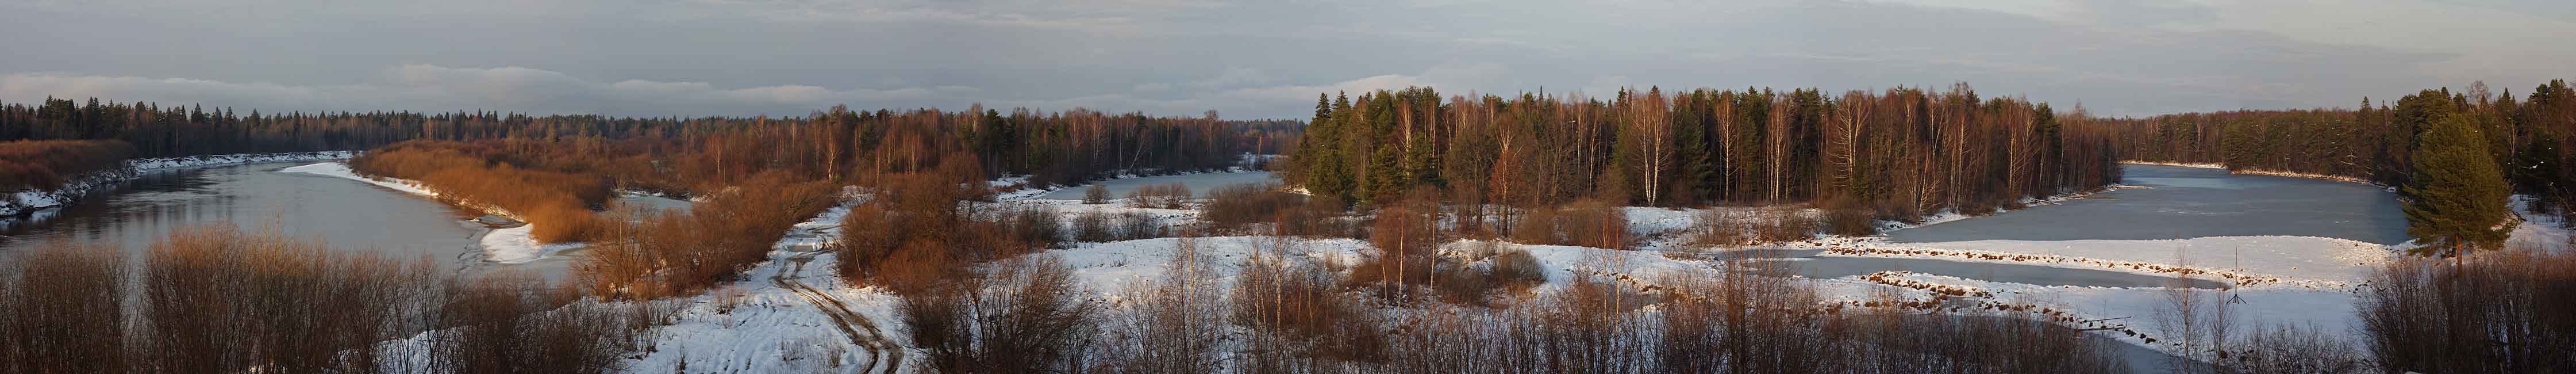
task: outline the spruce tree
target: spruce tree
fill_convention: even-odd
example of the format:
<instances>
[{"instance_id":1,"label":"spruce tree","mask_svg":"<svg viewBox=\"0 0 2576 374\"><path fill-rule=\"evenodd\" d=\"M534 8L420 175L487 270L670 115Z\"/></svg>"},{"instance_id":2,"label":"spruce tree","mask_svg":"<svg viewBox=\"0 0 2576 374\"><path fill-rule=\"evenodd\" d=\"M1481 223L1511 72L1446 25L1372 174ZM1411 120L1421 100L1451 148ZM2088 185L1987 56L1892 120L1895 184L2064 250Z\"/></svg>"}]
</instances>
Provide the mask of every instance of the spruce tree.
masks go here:
<instances>
[{"instance_id":1,"label":"spruce tree","mask_svg":"<svg viewBox=\"0 0 2576 374\"><path fill-rule=\"evenodd\" d=\"M2415 169L2412 184L2403 190L2406 200L2403 211L2409 221L2408 233L2425 246L2412 250L2415 254L2460 256L2464 250L2492 247L2503 240L2509 227L2503 227L2509 212L2507 201L2510 189L2495 160L2487 151L2487 144L2475 118L2463 114L2447 116L2433 123L2420 140L2414 160Z\"/></svg>"}]
</instances>

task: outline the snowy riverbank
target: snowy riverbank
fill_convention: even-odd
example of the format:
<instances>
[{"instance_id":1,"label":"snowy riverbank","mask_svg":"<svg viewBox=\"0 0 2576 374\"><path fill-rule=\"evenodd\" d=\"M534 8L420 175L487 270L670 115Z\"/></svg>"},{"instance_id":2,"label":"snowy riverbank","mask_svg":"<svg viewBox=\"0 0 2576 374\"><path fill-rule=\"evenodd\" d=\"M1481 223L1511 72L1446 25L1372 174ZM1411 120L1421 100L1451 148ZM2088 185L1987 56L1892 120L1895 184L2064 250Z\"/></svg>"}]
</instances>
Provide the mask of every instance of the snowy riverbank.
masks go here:
<instances>
[{"instance_id":1,"label":"snowy riverbank","mask_svg":"<svg viewBox=\"0 0 2576 374\"><path fill-rule=\"evenodd\" d=\"M148 172L272 162L288 162L344 159L355 156L355 151L322 151L257 154L239 154L135 159L126 161L122 168L79 176L59 189L34 191L20 191L8 194L6 201L0 201L0 217L14 217L71 204L83 196L113 188L119 184Z\"/></svg>"},{"instance_id":2,"label":"snowy riverbank","mask_svg":"<svg viewBox=\"0 0 2576 374\"><path fill-rule=\"evenodd\" d=\"M484 255L485 261L510 264L525 263L546 258L565 251L581 247L586 243L566 243L548 244L540 243L533 238L534 224L524 224L514 227L495 229L483 235L479 245ZM279 171L346 178L408 193L432 197L441 196L438 192L414 181L390 178L381 179L360 175L341 162L325 162L286 168ZM508 212L497 208L468 202L461 205L490 214L518 219Z\"/></svg>"}]
</instances>

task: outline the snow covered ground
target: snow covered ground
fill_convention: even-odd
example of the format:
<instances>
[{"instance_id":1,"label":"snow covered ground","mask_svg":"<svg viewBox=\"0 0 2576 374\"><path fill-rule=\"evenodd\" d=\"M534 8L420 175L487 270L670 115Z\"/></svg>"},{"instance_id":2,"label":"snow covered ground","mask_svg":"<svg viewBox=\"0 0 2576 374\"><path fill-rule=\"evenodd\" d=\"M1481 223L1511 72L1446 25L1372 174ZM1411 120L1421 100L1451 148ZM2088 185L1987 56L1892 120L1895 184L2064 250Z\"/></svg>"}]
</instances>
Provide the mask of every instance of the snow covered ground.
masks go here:
<instances>
[{"instance_id":1,"label":"snow covered ground","mask_svg":"<svg viewBox=\"0 0 2576 374\"><path fill-rule=\"evenodd\" d=\"M1822 250L1822 256L1911 258L2110 271L2157 277L2184 275L2231 285L2222 289L2172 289L2161 287L2047 286L1897 271L1802 281L1824 297L1822 307L1874 300L1886 294L1945 307L2032 311L2031 317L2102 330L2094 334L2163 352L2176 349L2155 320L2176 293L2229 300L2240 329L2299 326L2331 334L2350 334L2356 323L2355 300L2371 267L2396 255L2403 247L2332 238L2292 236L2223 236L2153 240L1981 240L1893 244L1882 237L1822 237L1803 242L1741 249ZM655 350L632 353L628 369L636 372L703 371L887 372L896 366L913 367L921 353L910 349L893 312L896 298L877 289L844 284L835 274L831 253L816 251L820 244L837 237L845 205L797 226L744 281L680 303L678 322L655 333ZM1279 245L1289 249L1291 261L1352 264L1371 250L1365 241L1342 239L1277 239L1262 237L1210 237L1185 239L1167 238L1080 244L1038 255L1060 258L1098 301L1114 304L1142 281L1161 277L1175 249L1186 241L1208 258L1214 285L1230 285L1249 255ZM1562 246L1460 241L1442 245L1444 255L1457 256L1487 248L1528 251L1547 273L1547 283L1530 290L1539 295L1558 291L1577 276L1595 276L1646 291L1672 275L1717 272L1721 263L1692 256L1670 256L1658 249L1686 247L1682 233L1696 225L1697 210L1627 208L1631 232L1649 240L1638 251ZM1041 198L1056 190L1023 190L1004 193L998 205L1045 206L1068 218L1085 212L1142 213L1167 226L1197 219L1194 210L1134 208L1119 203L1088 205L1071 200ZM2528 216L2512 240L2565 243L2568 232L2546 217ZM1954 214L1936 217L1934 222L1978 219ZM2035 203L2084 197L2074 194ZM1891 224L1891 230L1923 226Z\"/></svg>"},{"instance_id":2,"label":"snow covered ground","mask_svg":"<svg viewBox=\"0 0 2576 374\"><path fill-rule=\"evenodd\" d=\"M74 178L62 188L51 190L21 191L9 193L0 203L0 217L12 217L58 207L69 203L81 196L114 186L145 172L258 163L345 159L356 155L351 151L323 151L256 154L241 154L134 159L126 161L123 168L84 175Z\"/></svg>"}]
</instances>

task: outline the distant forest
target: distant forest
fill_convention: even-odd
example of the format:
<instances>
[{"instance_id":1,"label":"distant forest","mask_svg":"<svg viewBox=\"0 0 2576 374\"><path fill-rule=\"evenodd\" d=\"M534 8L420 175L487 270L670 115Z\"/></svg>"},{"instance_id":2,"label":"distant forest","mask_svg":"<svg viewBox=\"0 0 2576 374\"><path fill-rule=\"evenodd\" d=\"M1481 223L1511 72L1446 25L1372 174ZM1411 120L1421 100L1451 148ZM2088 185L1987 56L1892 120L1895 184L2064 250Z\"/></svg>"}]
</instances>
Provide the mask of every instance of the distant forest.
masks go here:
<instances>
[{"instance_id":1,"label":"distant forest","mask_svg":"<svg viewBox=\"0 0 2576 374\"><path fill-rule=\"evenodd\" d=\"M1441 188L1461 202L1545 206L1581 199L1600 199L1617 204L1674 207L1725 204L1821 203L1835 209L1867 210L1884 219L1910 220L1946 209L1984 212L2032 198L2100 187L2119 180L2113 127L2092 122L2079 110L2061 118L2049 105L2010 97L1982 98L1964 83L1943 91L1908 88L1831 95L1818 90L1623 90L1605 99L1578 94L1444 97L1429 87L1318 98L1313 119L1287 170L1286 180L1321 195L1361 203L1385 201L1414 188Z\"/></svg>"},{"instance_id":2,"label":"distant forest","mask_svg":"<svg viewBox=\"0 0 2576 374\"><path fill-rule=\"evenodd\" d=\"M2461 91L2428 89L2393 100L2364 99L2353 109L2259 110L2176 114L2134 119L2108 120L2118 132L2123 160L2217 164L2241 171L2298 173L2351 178L2389 186L2414 186L2415 162L2425 151L2420 140L2445 121L2458 121L2486 140L2483 148L2517 193L2539 197L2543 208L2553 207L2562 212L2576 209L2576 184L2567 179L2576 174L2575 158L2565 150L2576 146L2576 91L2563 80L2551 80L2517 98L2510 89L2494 93L2482 82Z\"/></svg>"},{"instance_id":3,"label":"distant forest","mask_svg":"<svg viewBox=\"0 0 2576 374\"><path fill-rule=\"evenodd\" d=\"M857 111L837 107L802 117L625 118L590 115L533 116L492 112L421 113L405 112L271 113L105 102L92 98L85 103L53 98L39 105L8 103L0 108L0 168L4 189L50 186L36 174L65 176L112 167L125 157L167 157L220 154L369 149L407 140L465 141L495 139L560 141L575 148L545 152L559 161L527 157L505 161L522 164L553 163L567 169L623 169L621 182L637 188L682 194L700 186L732 185L756 171L775 169L864 184L881 175L931 167L946 159L973 154L982 177L1030 174L1032 183L1068 185L1118 172L1173 172L1234 166L1240 153L1275 153L1303 127L1294 121L1224 121L1213 117L1149 117L1140 113L1114 114L1079 109L1043 114L1020 108L1009 113L977 107L959 113L926 109ZM7 155L57 156L66 146L83 150L78 160L52 161ZM25 142L20 140L92 140L86 144Z\"/></svg>"}]
</instances>

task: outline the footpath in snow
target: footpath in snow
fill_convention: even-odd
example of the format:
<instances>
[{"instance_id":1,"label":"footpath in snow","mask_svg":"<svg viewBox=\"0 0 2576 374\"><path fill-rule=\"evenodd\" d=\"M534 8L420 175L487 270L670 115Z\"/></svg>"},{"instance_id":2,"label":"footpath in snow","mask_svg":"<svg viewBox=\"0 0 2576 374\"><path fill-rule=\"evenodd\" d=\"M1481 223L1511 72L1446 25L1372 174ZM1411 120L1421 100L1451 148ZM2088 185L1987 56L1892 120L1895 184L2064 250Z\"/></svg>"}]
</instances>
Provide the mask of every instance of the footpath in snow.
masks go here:
<instances>
[{"instance_id":1,"label":"footpath in snow","mask_svg":"<svg viewBox=\"0 0 2576 374\"><path fill-rule=\"evenodd\" d=\"M107 189L148 172L272 162L288 162L345 159L356 155L354 151L321 151L311 152L193 156L166 158L151 158L127 160L122 168L83 175L55 190L21 191L8 194L5 201L0 201L0 217L15 217L72 203L80 197Z\"/></svg>"}]
</instances>

